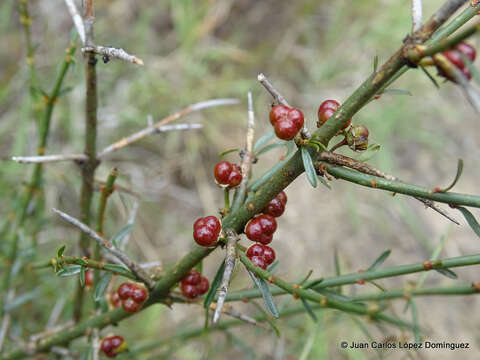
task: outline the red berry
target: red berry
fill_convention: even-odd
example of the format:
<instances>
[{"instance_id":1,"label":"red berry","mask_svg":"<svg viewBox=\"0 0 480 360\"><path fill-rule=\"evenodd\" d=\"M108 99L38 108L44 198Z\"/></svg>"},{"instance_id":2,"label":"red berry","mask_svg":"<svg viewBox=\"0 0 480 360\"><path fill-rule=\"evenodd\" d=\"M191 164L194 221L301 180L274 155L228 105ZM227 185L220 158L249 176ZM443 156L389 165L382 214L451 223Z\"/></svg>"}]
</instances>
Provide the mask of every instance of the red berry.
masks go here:
<instances>
[{"instance_id":1,"label":"red berry","mask_svg":"<svg viewBox=\"0 0 480 360\"><path fill-rule=\"evenodd\" d=\"M232 171L232 164L226 161L222 161L218 163L217 163L214 169L214 176L216 180L219 184L225 185L229 185L229 180L230 174Z\"/></svg>"},{"instance_id":2,"label":"red berry","mask_svg":"<svg viewBox=\"0 0 480 360\"><path fill-rule=\"evenodd\" d=\"M263 257L264 253L264 246L260 244L256 243L255 243L248 248L246 252L247 257L250 259L255 256Z\"/></svg>"},{"instance_id":3,"label":"red berry","mask_svg":"<svg viewBox=\"0 0 480 360\"><path fill-rule=\"evenodd\" d=\"M476 56L476 52L474 47L467 43L463 42L460 42L462 43L457 44L456 49L461 53L470 59L471 63L472 62L475 60Z\"/></svg>"},{"instance_id":4,"label":"red berry","mask_svg":"<svg viewBox=\"0 0 480 360\"><path fill-rule=\"evenodd\" d=\"M185 297L186 296L188 298L193 299L198 296L198 293L197 286L188 284L181 284L181 290Z\"/></svg>"},{"instance_id":5,"label":"red berry","mask_svg":"<svg viewBox=\"0 0 480 360\"><path fill-rule=\"evenodd\" d=\"M284 203L277 197L276 197L269 202L263 211L264 213L275 217L279 217L284 213L285 207Z\"/></svg>"},{"instance_id":6,"label":"red berry","mask_svg":"<svg viewBox=\"0 0 480 360\"><path fill-rule=\"evenodd\" d=\"M128 298L122 301L122 308L127 312L133 313L138 311L141 308L142 304L137 302L132 298Z\"/></svg>"},{"instance_id":7,"label":"red berry","mask_svg":"<svg viewBox=\"0 0 480 360\"><path fill-rule=\"evenodd\" d=\"M286 106L282 105L277 105L272 108L270 112L270 116L269 116L271 124L274 126L277 121L278 120L282 118L286 118L288 113L290 109Z\"/></svg>"},{"instance_id":8,"label":"red berry","mask_svg":"<svg viewBox=\"0 0 480 360\"><path fill-rule=\"evenodd\" d=\"M465 65L462 58L461 57L459 52L455 50L447 50L449 51L445 51L443 54L451 63L461 70Z\"/></svg>"},{"instance_id":9,"label":"red berry","mask_svg":"<svg viewBox=\"0 0 480 360\"><path fill-rule=\"evenodd\" d=\"M121 301L122 301L119 296L117 291L113 290L110 293L109 300L110 304L115 308L119 307L121 305Z\"/></svg>"},{"instance_id":10,"label":"red berry","mask_svg":"<svg viewBox=\"0 0 480 360\"><path fill-rule=\"evenodd\" d=\"M273 234L277 227L276 219L272 216L263 214L251 220L250 220L245 229L245 233L248 238L253 241L261 243L265 245L272 241Z\"/></svg>"},{"instance_id":11,"label":"red berry","mask_svg":"<svg viewBox=\"0 0 480 360\"><path fill-rule=\"evenodd\" d=\"M254 265L259 267L265 270L267 268L267 264L263 258L264 257L257 256L253 256L250 260Z\"/></svg>"},{"instance_id":12,"label":"red berry","mask_svg":"<svg viewBox=\"0 0 480 360\"><path fill-rule=\"evenodd\" d=\"M275 260L276 256L275 251L270 247L266 245L263 245L263 258L268 266L269 265Z\"/></svg>"},{"instance_id":13,"label":"red berry","mask_svg":"<svg viewBox=\"0 0 480 360\"><path fill-rule=\"evenodd\" d=\"M182 284L183 283L191 285L197 285L200 283L201 279L201 274L195 269L191 269L187 274L182 280Z\"/></svg>"},{"instance_id":14,"label":"red berry","mask_svg":"<svg viewBox=\"0 0 480 360\"><path fill-rule=\"evenodd\" d=\"M196 286L198 294L201 295L205 294L208 291L209 287L209 282L207 278L202 276L200 281L198 285Z\"/></svg>"},{"instance_id":15,"label":"red berry","mask_svg":"<svg viewBox=\"0 0 480 360\"><path fill-rule=\"evenodd\" d=\"M221 230L221 226L220 222L216 217L212 216L208 216L206 217L197 219L193 226L193 235L194 239L199 245L204 246L209 246L216 242Z\"/></svg>"},{"instance_id":16,"label":"red berry","mask_svg":"<svg viewBox=\"0 0 480 360\"><path fill-rule=\"evenodd\" d=\"M88 287L92 287L93 285L94 278L94 274L92 270L87 270L85 273L85 285Z\"/></svg>"},{"instance_id":17,"label":"red berry","mask_svg":"<svg viewBox=\"0 0 480 360\"><path fill-rule=\"evenodd\" d=\"M102 339L101 347L100 347L107 357L113 358L114 357L119 353L125 350L126 346L125 341L122 336L113 336Z\"/></svg>"},{"instance_id":18,"label":"red berry","mask_svg":"<svg viewBox=\"0 0 480 360\"><path fill-rule=\"evenodd\" d=\"M228 182L228 186L229 188L233 188L239 185L240 185L241 182L243 178L242 174L240 172L233 170L232 171L230 174Z\"/></svg>"},{"instance_id":19,"label":"red berry","mask_svg":"<svg viewBox=\"0 0 480 360\"><path fill-rule=\"evenodd\" d=\"M130 298L132 296L133 292L135 289L135 285L132 283L122 283L118 288L117 293L118 291L118 296L123 300Z\"/></svg>"},{"instance_id":20,"label":"red berry","mask_svg":"<svg viewBox=\"0 0 480 360\"><path fill-rule=\"evenodd\" d=\"M338 109L340 106L340 102L339 104L336 100L328 99L330 100L326 100L319 106L318 113L318 119L317 126L319 127L325 123ZM348 119L350 120L343 126L342 130L346 129L351 123L352 119Z\"/></svg>"},{"instance_id":21,"label":"red berry","mask_svg":"<svg viewBox=\"0 0 480 360\"><path fill-rule=\"evenodd\" d=\"M285 140L289 140L293 139L298 132L303 126L304 122L304 115L299 109L295 108L290 108L283 105L278 105L271 109L270 116L270 121L274 128L276 135L281 139Z\"/></svg>"},{"instance_id":22,"label":"red berry","mask_svg":"<svg viewBox=\"0 0 480 360\"><path fill-rule=\"evenodd\" d=\"M138 286L133 290L133 292L131 297L135 302L139 303L143 303L146 299L148 294L147 295L147 291L145 288Z\"/></svg>"}]
</instances>

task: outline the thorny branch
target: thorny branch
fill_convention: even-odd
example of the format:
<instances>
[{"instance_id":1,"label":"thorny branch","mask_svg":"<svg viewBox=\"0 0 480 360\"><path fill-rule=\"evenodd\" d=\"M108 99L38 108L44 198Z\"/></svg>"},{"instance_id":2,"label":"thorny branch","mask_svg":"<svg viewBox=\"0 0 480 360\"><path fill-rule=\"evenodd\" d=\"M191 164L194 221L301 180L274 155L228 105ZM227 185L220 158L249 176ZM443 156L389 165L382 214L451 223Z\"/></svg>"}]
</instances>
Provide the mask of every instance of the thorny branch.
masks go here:
<instances>
[{"instance_id":1,"label":"thorny branch","mask_svg":"<svg viewBox=\"0 0 480 360\"><path fill-rule=\"evenodd\" d=\"M99 234L89 227L78 220L63 212L54 208L53 211L65 220L78 228L89 236L93 239L96 240L99 245L108 252L112 254L128 267L135 276L141 281L145 283L150 290L154 287L155 283L138 264L129 258L125 253L114 247L112 243Z\"/></svg>"},{"instance_id":2,"label":"thorny branch","mask_svg":"<svg viewBox=\"0 0 480 360\"><path fill-rule=\"evenodd\" d=\"M231 305L224 305L222 310L221 312L234 318L236 318L245 322L252 325L261 327L267 329L268 329L268 327L261 323L256 321L255 319L247 315L246 315L234 310ZM210 305L210 309L215 311L216 313L218 306L217 308L217 303L211 303Z\"/></svg>"}]
</instances>

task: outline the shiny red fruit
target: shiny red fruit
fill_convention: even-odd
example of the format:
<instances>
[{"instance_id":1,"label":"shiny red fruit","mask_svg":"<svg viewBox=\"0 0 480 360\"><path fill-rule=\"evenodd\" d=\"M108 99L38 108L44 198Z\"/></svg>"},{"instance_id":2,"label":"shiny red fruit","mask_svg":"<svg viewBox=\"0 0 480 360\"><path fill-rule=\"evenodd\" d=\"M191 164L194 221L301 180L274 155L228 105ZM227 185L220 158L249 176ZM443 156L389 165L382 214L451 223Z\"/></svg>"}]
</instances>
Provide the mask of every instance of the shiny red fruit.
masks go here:
<instances>
[{"instance_id":1,"label":"shiny red fruit","mask_svg":"<svg viewBox=\"0 0 480 360\"><path fill-rule=\"evenodd\" d=\"M138 286L133 290L133 292L131 297L135 302L139 303L143 303L147 298L148 294L147 295L147 291L145 288Z\"/></svg>"},{"instance_id":2,"label":"shiny red fruit","mask_svg":"<svg viewBox=\"0 0 480 360\"><path fill-rule=\"evenodd\" d=\"M87 287L91 287L93 286L94 278L94 274L92 270L87 270L85 273L85 284Z\"/></svg>"},{"instance_id":3,"label":"shiny red fruit","mask_svg":"<svg viewBox=\"0 0 480 360\"><path fill-rule=\"evenodd\" d=\"M125 342L122 336L112 336L103 339L100 347L102 352L104 352L106 356L111 358L116 357L116 355L120 352L125 350Z\"/></svg>"},{"instance_id":4,"label":"shiny red fruit","mask_svg":"<svg viewBox=\"0 0 480 360\"><path fill-rule=\"evenodd\" d=\"M265 262L269 265L275 260L276 256L275 251L270 247L266 245L263 245L263 258Z\"/></svg>"},{"instance_id":5,"label":"shiny red fruit","mask_svg":"<svg viewBox=\"0 0 480 360\"><path fill-rule=\"evenodd\" d=\"M132 298L128 298L122 301L122 308L127 312L133 313L138 311L142 306L142 303L137 302Z\"/></svg>"},{"instance_id":6,"label":"shiny red fruit","mask_svg":"<svg viewBox=\"0 0 480 360\"><path fill-rule=\"evenodd\" d=\"M266 270L267 266L267 264L263 258L264 257L256 256L255 256L250 259L251 261L254 265L259 267L265 270Z\"/></svg>"},{"instance_id":7,"label":"shiny red fruit","mask_svg":"<svg viewBox=\"0 0 480 360\"><path fill-rule=\"evenodd\" d=\"M263 212L274 217L279 217L284 213L285 209L285 205L280 198L277 197L271 200L264 209Z\"/></svg>"},{"instance_id":8,"label":"shiny red fruit","mask_svg":"<svg viewBox=\"0 0 480 360\"><path fill-rule=\"evenodd\" d=\"M281 200L284 205L286 205L288 199L286 193L283 191L282 191L275 197Z\"/></svg>"},{"instance_id":9,"label":"shiny red fruit","mask_svg":"<svg viewBox=\"0 0 480 360\"><path fill-rule=\"evenodd\" d=\"M117 292L120 299L124 300L131 297L136 287L133 283L122 283L118 288Z\"/></svg>"},{"instance_id":10,"label":"shiny red fruit","mask_svg":"<svg viewBox=\"0 0 480 360\"><path fill-rule=\"evenodd\" d=\"M228 187L231 188L237 187L241 182L243 178L241 172L234 170L231 171L228 181Z\"/></svg>"},{"instance_id":11,"label":"shiny red fruit","mask_svg":"<svg viewBox=\"0 0 480 360\"><path fill-rule=\"evenodd\" d=\"M270 121L274 128L276 134L280 139L285 140L289 140L293 139L298 132L303 126L304 122L304 116L300 109L294 108L290 108L283 105L278 105L271 109L270 116Z\"/></svg>"},{"instance_id":12,"label":"shiny red fruit","mask_svg":"<svg viewBox=\"0 0 480 360\"><path fill-rule=\"evenodd\" d=\"M202 275L195 269L191 269L187 274L182 280L182 284L183 283L191 285L197 285L200 283Z\"/></svg>"},{"instance_id":13,"label":"shiny red fruit","mask_svg":"<svg viewBox=\"0 0 480 360\"><path fill-rule=\"evenodd\" d=\"M251 220L250 220L245 229L245 233L248 238L253 241L261 243L265 245L272 241L273 234L277 228L277 224L275 218L270 215L263 214Z\"/></svg>"},{"instance_id":14,"label":"shiny red fruit","mask_svg":"<svg viewBox=\"0 0 480 360\"><path fill-rule=\"evenodd\" d=\"M451 63L461 70L465 65L461 56L459 52L455 50L448 50L449 51L445 51L443 54Z\"/></svg>"},{"instance_id":15,"label":"shiny red fruit","mask_svg":"<svg viewBox=\"0 0 480 360\"><path fill-rule=\"evenodd\" d=\"M262 257L264 253L264 246L261 244L255 243L248 248L246 252L247 257L250 259L255 256L258 256Z\"/></svg>"},{"instance_id":16,"label":"shiny red fruit","mask_svg":"<svg viewBox=\"0 0 480 360\"><path fill-rule=\"evenodd\" d=\"M217 182L220 184L226 185L229 184L229 180L230 174L232 171L232 164L227 161L222 161L218 163L217 163L214 169L214 176Z\"/></svg>"},{"instance_id":17,"label":"shiny red fruit","mask_svg":"<svg viewBox=\"0 0 480 360\"><path fill-rule=\"evenodd\" d=\"M463 42L460 42L462 43L457 44L456 49L464 55L469 58L472 63L475 60L476 56L476 51L474 47L467 43Z\"/></svg>"},{"instance_id":18,"label":"shiny red fruit","mask_svg":"<svg viewBox=\"0 0 480 360\"><path fill-rule=\"evenodd\" d=\"M318 119L317 126L319 127L325 123L338 109L340 107L340 103L335 100L331 99L327 100L326 100L319 106L318 113ZM349 119L349 121L343 126L342 130L346 129L351 123L351 119Z\"/></svg>"},{"instance_id":19,"label":"shiny red fruit","mask_svg":"<svg viewBox=\"0 0 480 360\"><path fill-rule=\"evenodd\" d=\"M269 116L271 124L274 126L278 119L286 118L290 109L289 107L282 105L277 105L272 108Z\"/></svg>"},{"instance_id":20,"label":"shiny red fruit","mask_svg":"<svg viewBox=\"0 0 480 360\"><path fill-rule=\"evenodd\" d=\"M206 217L197 219L193 226L193 235L194 239L199 245L204 246L209 246L215 243L217 240L221 230L221 226L220 222L216 217L212 216L208 216Z\"/></svg>"},{"instance_id":21,"label":"shiny red fruit","mask_svg":"<svg viewBox=\"0 0 480 360\"><path fill-rule=\"evenodd\" d=\"M185 296L188 298L193 299L198 296L198 292L197 287L196 285L185 284L181 284L181 290L184 296Z\"/></svg>"},{"instance_id":22,"label":"shiny red fruit","mask_svg":"<svg viewBox=\"0 0 480 360\"><path fill-rule=\"evenodd\" d=\"M208 291L209 287L209 282L207 278L202 276L200 282L196 287L197 287L197 291L199 295L203 295L204 294Z\"/></svg>"}]
</instances>

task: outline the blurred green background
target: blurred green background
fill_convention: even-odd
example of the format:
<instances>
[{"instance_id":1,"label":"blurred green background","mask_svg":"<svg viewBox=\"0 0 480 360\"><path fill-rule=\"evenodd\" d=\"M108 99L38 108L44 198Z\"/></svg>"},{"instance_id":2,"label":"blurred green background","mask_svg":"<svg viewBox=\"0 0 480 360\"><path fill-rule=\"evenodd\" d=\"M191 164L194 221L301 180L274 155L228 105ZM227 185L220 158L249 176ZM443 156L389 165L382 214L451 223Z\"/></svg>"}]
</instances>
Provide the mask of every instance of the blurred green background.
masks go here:
<instances>
[{"instance_id":1,"label":"blurred green background","mask_svg":"<svg viewBox=\"0 0 480 360\"><path fill-rule=\"evenodd\" d=\"M376 0L350 1L192 0L96 1L96 44L123 48L145 60L144 68L118 61L98 62L99 118L98 149L147 126L149 114L156 121L192 103L208 99L232 97L242 100L240 105L207 109L176 121L204 124L204 129L155 135L106 157L95 176L102 181L114 165L120 170L118 183L135 191L140 197L136 223L126 252L142 262L159 261L164 265L172 264L192 246L191 225L197 217L216 213L223 203L223 192L214 185L212 171L221 151L244 146L247 116L246 93L252 91L256 116L256 139L269 130L268 114L271 98L255 79L263 71L290 102L304 111L310 129L314 129L318 104L330 97L341 102L371 73L375 54L382 64L398 48L411 27L410 1ZM479 241L458 213L452 213L463 225L457 227L414 200L333 180L331 190L321 186L312 190L303 174L287 191L289 202L273 243L280 263L277 274L290 281L299 281L311 268L317 277L334 275L333 249L338 250L342 272L354 272L368 267L384 249L393 249L386 266L424 261L443 239L442 258L477 253ZM372 141L382 146L381 152L369 162L405 181L430 187L447 185L455 175L457 159L464 158L465 170L455 191L478 194L480 120L455 86L441 82L439 91L420 70L411 70L391 87L410 91L412 96L386 94L364 107L352 121L369 127ZM342 340L369 341L363 326L374 339L393 338L412 341L412 334L363 322L361 327L351 316L332 311L322 311L317 325L306 315L277 321L281 334L246 326L157 349L143 358L200 359L249 358L256 359L367 359L375 357L452 359L453 352L446 350L411 352L402 351L342 350L339 345ZM36 128L29 90L29 71L25 59L25 40L15 0L0 1L0 196L1 226L11 219L16 202L30 176L32 166L13 163L10 156L33 155L36 151ZM60 245L67 244L67 254L80 255L76 246L78 233L52 214L52 206L78 217L81 174L73 163L58 163L45 165L43 211L32 218L21 240L21 252L28 261L52 258ZM77 278L56 278L51 270L30 271L16 282L17 296L38 289L35 298L13 311L10 346L18 339L43 330L55 305L61 308L59 324L71 318L73 291ZM419 298L417 304L425 338L436 341L469 341L471 349L454 353L466 359L478 358L480 321L474 310L480 305L477 297ZM70 38L72 22L63 1L28 1L32 17L32 38L39 83L46 91L51 89ZM82 55L77 50L75 67L64 83L73 90L61 98L55 108L47 154L82 153L84 126L84 71ZM122 334L131 345L168 336L176 331L204 323L201 307L175 305L172 310L159 305L102 332ZM111 236L126 223L136 198L118 191L110 198L105 233ZM253 169L256 178L280 159L284 151L280 148L262 156ZM386 288L400 288L419 280L420 274L379 281ZM204 262L204 272L211 280L224 254L219 250ZM235 279L232 289L251 288L250 279L242 268ZM475 268L455 270L463 282L479 281ZM346 286L345 293L375 292L373 285ZM425 18L442 4L443 0L424 1ZM433 272L426 281L433 285L453 282ZM410 312L403 313L404 303L399 299L393 306L399 316L410 319ZM252 304L234 305L249 315L259 313ZM277 303L285 307L296 302L290 297L282 297ZM78 353L86 345L83 339L73 343ZM240 161L234 152L226 160ZM469 42L479 45L478 37Z\"/></svg>"}]
</instances>

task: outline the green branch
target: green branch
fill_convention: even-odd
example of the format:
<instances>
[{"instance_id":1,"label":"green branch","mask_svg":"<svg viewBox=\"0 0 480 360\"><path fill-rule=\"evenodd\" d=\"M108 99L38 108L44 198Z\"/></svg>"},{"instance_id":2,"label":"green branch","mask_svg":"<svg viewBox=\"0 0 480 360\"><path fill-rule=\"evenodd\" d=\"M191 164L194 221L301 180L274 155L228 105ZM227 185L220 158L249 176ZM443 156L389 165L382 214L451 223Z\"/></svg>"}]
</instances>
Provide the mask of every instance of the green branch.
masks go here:
<instances>
[{"instance_id":1,"label":"green branch","mask_svg":"<svg viewBox=\"0 0 480 360\"><path fill-rule=\"evenodd\" d=\"M328 173L335 177L367 187L385 190L421 198L427 199L452 205L462 205L474 207L480 207L480 196L448 192L443 193L439 192L434 192L430 189L397 181L392 181L382 178L365 174L349 169L341 167L337 167L324 163Z\"/></svg>"}]
</instances>

